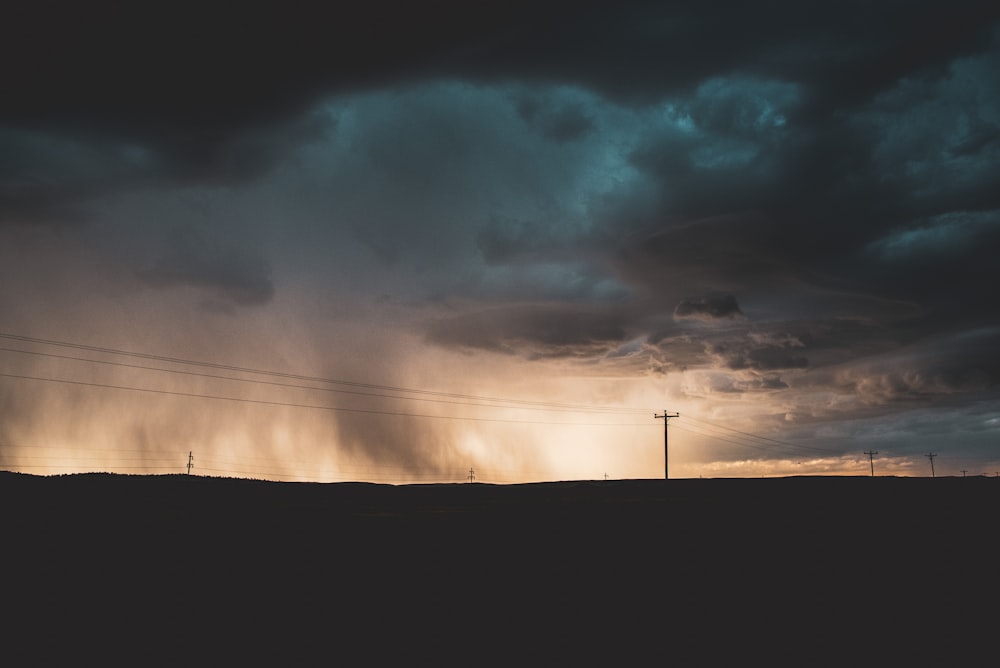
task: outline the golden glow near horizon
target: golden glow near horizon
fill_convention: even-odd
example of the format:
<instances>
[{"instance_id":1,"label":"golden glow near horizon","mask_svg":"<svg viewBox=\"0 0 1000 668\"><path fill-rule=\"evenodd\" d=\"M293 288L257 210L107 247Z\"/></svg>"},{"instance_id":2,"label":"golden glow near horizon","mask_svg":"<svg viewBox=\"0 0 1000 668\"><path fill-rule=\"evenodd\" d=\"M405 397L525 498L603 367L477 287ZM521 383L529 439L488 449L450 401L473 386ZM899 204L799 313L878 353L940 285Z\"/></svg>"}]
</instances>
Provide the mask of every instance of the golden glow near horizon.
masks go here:
<instances>
[{"instance_id":1,"label":"golden glow near horizon","mask_svg":"<svg viewBox=\"0 0 1000 668\"><path fill-rule=\"evenodd\" d=\"M475 397L504 398L503 388L463 385L444 397L347 385L345 394L305 389L324 385L265 376L265 384L223 381L221 371L198 369L214 378L149 371L171 366L165 362L138 361L142 369L99 366L96 373L80 361L43 357L40 363L24 365L13 378L32 400L23 409L36 417L7 432L3 465L10 469L43 474L102 470L151 473L184 472L189 452L193 453L192 474L294 480L364 480L378 482L462 481L471 466L480 482L495 482L612 477L656 477L659 466L659 430L651 419L646 427L633 415L624 415L627 427L605 426L622 421L622 415L572 412L540 402L567 402L567 397L554 394L518 398L528 404L479 401ZM78 358L99 359L99 354L68 351ZM43 379L72 379L67 385ZM81 365L88 370L87 380L78 372ZM640 444L647 436L652 448Z\"/></svg>"},{"instance_id":2,"label":"golden glow near horizon","mask_svg":"<svg viewBox=\"0 0 1000 668\"><path fill-rule=\"evenodd\" d=\"M136 302L125 309L158 335L138 337L114 318L64 338L66 342L151 355L147 358L12 339L0 340L6 402L0 454L1 468L45 475L102 470L124 473L184 473L189 452L194 453L191 474L296 481L362 481L388 483L465 482L472 467L477 482L508 483L551 480L663 478L663 422L652 417L666 409L681 413L669 426L670 474L676 478L805 475L867 475L870 466L861 446L826 451L822 443L802 446L788 435L796 408L784 395L712 393L710 384L719 376L703 370L613 373L607 368L565 360L525 359L502 353L463 354L431 346L407 333L341 321L324 323L325 338L313 334L306 323L293 321L278 328L270 320L208 319L214 328L182 328L180 320ZM896 453L878 446L877 475L927 475L930 469L922 453ZM330 384L308 379L346 379L360 384ZM966 466L991 471L1000 466L978 462ZM170 359L202 361L219 367L183 364ZM267 370L270 374L242 373L241 368ZM587 406L590 410L567 410L564 405Z\"/></svg>"},{"instance_id":3,"label":"golden glow near horizon","mask_svg":"<svg viewBox=\"0 0 1000 668\"><path fill-rule=\"evenodd\" d=\"M286 481L412 483L467 481L471 468L475 481L498 484L554 480L663 478L663 428L652 412L636 412L635 406L662 404L657 379L545 375L526 383L525 368L502 359L503 368L485 375L491 383L460 376L446 393L428 387L443 387L442 381L420 388L333 385L287 377L289 370L264 375L62 349L33 344L48 354L18 369L14 379L32 401L23 410L35 417L8 429L2 464L5 469L44 475L98 471L154 474L187 472L188 454L193 454L191 474L218 477L239 477ZM767 477L793 475L864 475L869 465L859 457L779 456L714 459L719 444L766 449L767 442L751 438L752 434L698 418L698 403L689 400L669 427L671 477ZM911 475L920 463L900 458L878 462L880 474ZM445 360L439 352L434 363L424 359L420 376L435 366L453 374L456 360ZM96 373L81 359L101 359L130 367L99 365ZM70 385L46 381L41 378L76 379ZM570 404L594 407L585 411L565 407ZM489 362L479 357L475 366L483 370ZM729 423L754 428L747 420ZM89 377L78 374L81 365L89 370ZM182 375L153 369L183 370ZM710 413L704 400L700 414Z\"/></svg>"}]
</instances>

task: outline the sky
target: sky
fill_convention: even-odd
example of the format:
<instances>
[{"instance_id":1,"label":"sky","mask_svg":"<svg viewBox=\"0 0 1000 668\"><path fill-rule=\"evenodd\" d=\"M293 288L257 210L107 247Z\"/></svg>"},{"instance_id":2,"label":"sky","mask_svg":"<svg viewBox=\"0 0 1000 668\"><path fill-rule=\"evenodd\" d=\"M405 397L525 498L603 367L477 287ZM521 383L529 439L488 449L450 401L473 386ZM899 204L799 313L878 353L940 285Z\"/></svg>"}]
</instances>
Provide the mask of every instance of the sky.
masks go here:
<instances>
[{"instance_id":1,"label":"sky","mask_svg":"<svg viewBox=\"0 0 1000 668\"><path fill-rule=\"evenodd\" d=\"M982 2L532 2L200 3L40 2L10 8L0 38L0 468L44 475L95 470L249 477L294 481L495 482L665 477L665 436L670 478L799 475L995 476L1000 472L1000 262L1000 8Z\"/></svg>"}]
</instances>

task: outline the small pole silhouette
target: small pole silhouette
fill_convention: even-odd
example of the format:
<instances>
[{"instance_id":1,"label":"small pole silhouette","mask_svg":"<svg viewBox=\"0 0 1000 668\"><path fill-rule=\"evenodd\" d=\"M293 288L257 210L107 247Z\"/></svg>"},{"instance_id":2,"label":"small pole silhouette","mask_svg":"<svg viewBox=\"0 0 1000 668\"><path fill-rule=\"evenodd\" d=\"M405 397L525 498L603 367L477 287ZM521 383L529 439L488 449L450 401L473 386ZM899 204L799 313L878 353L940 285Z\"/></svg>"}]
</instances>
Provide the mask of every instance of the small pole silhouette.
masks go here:
<instances>
[{"instance_id":1,"label":"small pole silhouette","mask_svg":"<svg viewBox=\"0 0 1000 668\"><path fill-rule=\"evenodd\" d=\"M960 471L963 473L963 478L966 477L967 470L964 469Z\"/></svg>"},{"instance_id":2,"label":"small pole silhouette","mask_svg":"<svg viewBox=\"0 0 1000 668\"><path fill-rule=\"evenodd\" d=\"M190 473L192 465L193 458L193 454L190 450L189 452L189 456L187 464L187 474L190 475Z\"/></svg>"},{"instance_id":3,"label":"small pole silhouette","mask_svg":"<svg viewBox=\"0 0 1000 668\"><path fill-rule=\"evenodd\" d=\"M604 477L605 481L608 480L608 474L606 473L605 472Z\"/></svg>"},{"instance_id":4,"label":"small pole silhouette","mask_svg":"<svg viewBox=\"0 0 1000 668\"><path fill-rule=\"evenodd\" d=\"M926 455L930 460L932 472L932 478L935 477L934 466L933 459L938 455L935 453L929 453Z\"/></svg>"},{"instance_id":5,"label":"small pole silhouette","mask_svg":"<svg viewBox=\"0 0 1000 668\"><path fill-rule=\"evenodd\" d=\"M471 466L468 472L468 478L469 482L472 482L475 478L474 472L472 467Z\"/></svg>"},{"instance_id":6,"label":"small pole silhouette","mask_svg":"<svg viewBox=\"0 0 1000 668\"><path fill-rule=\"evenodd\" d=\"M679 417L679 413L670 414L665 409L663 415L656 415L654 412L654 419L664 419L664 471L665 473L664 478L665 480L669 478L668 458L668 427L669 419Z\"/></svg>"},{"instance_id":7,"label":"small pole silhouette","mask_svg":"<svg viewBox=\"0 0 1000 668\"><path fill-rule=\"evenodd\" d=\"M865 451L864 454L868 455L870 459L871 471L871 476L874 477L873 459L873 455L878 454L878 451Z\"/></svg>"}]
</instances>

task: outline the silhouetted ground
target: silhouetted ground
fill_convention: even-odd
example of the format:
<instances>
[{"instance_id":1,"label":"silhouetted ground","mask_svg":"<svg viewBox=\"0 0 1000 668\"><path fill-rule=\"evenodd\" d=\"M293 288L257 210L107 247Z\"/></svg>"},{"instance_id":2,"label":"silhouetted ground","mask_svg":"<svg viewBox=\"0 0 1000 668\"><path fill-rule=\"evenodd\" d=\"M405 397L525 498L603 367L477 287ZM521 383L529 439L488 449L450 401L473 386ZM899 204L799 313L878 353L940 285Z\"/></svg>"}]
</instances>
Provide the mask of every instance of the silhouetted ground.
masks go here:
<instances>
[{"instance_id":1,"label":"silhouetted ground","mask_svg":"<svg viewBox=\"0 0 1000 668\"><path fill-rule=\"evenodd\" d=\"M350 665L442 664L539 665L576 663L726 665L734 662L791 665L897 665L945 663L993 650L998 566L995 533L1000 481L993 478L826 478L647 480L489 485L484 484L406 485L280 483L190 476L128 476L97 474L45 477L0 472L0 498L4 511L5 632L12 667L47 650L95 658L126 649L141 665L303 663L303 657Z\"/></svg>"}]
</instances>

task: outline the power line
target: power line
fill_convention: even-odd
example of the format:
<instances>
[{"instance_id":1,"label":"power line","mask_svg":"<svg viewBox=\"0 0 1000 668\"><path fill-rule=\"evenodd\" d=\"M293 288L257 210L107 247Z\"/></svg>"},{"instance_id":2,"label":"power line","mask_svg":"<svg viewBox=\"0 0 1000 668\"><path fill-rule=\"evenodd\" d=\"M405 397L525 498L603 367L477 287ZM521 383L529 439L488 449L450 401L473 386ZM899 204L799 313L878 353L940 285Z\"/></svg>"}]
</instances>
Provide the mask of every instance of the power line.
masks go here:
<instances>
[{"instance_id":1,"label":"power line","mask_svg":"<svg viewBox=\"0 0 1000 668\"><path fill-rule=\"evenodd\" d=\"M305 375L226 364L172 357L148 353L121 350L112 348L30 337L0 332L0 338L109 354L161 361L180 364L292 379L422 395L532 406L539 406L575 410L608 410L607 408L590 405L501 398L409 388ZM613 409L612 411L633 414L647 413L647 409L631 408Z\"/></svg>"},{"instance_id":2,"label":"power line","mask_svg":"<svg viewBox=\"0 0 1000 668\"><path fill-rule=\"evenodd\" d=\"M733 444L738 446L755 449L764 452L771 450L773 446L749 442L742 440L735 440L726 436L720 436L717 432L705 431L699 428L688 425L683 426L675 425L674 429L678 429L686 432L710 437L714 440Z\"/></svg>"},{"instance_id":3,"label":"power line","mask_svg":"<svg viewBox=\"0 0 1000 668\"><path fill-rule=\"evenodd\" d=\"M709 437L714 441L719 441L736 445L741 447L754 449L763 452L773 453L775 449L780 447L797 449L794 444L787 445L755 442L745 437L735 434L728 434L707 428L701 425L694 426L686 423L684 426L677 425L673 428L691 433ZM822 450L824 453L835 454L837 451L827 450ZM801 446L802 449L815 450L806 446Z\"/></svg>"},{"instance_id":4,"label":"power line","mask_svg":"<svg viewBox=\"0 0 1000 668\"><path fill-rule=\"evenodd\" d=\"M297 389L347 394L370 397L442 403L460 405L554 412L588 412L602 414L620 414L629 415L638 413L638 409L594 406L587 408L570 408L522 405L516 405L514 400L499 400L495 403L485 403L487 399L480 401L465 401L442 399L427 397L412 397L327 387L321 387L214 374L177 369L172 369L120 362L87 358L36 351L0 347L0 352L9 352L134 369L145 370L214 379Z\"/></svg>"},{"instance_id":5,"label":"power line","mask_svg":"<svg viewBox=\"0 0 1000 668\"><path fill-rule=\"evenodd\" d=\"M694 421L703 423L717 429L722 429L727 431L783 446L796 449L807 450L824 453L832 453L837 451L827 448L812 446L807 446L769 437L762 436L728 427L704 420L687 416L686 418Z\"/></svg>"},{"instance_id":6,"label":"power line","mask_svg":"<svg viewBox=\"0 0 1000 668\"><path fill-rule=\"evenodd\" d=\"M172 357L148 353L46 339L0 332L0 338L147 359L268 376L420 395L416 396L403 396L334 388L320 387L212 374L187 370L152 367L115 361L83 358L38 351L0 348L3 351L186 375L315 391L333 392L390 399L424 401L489 408L507 408L529 410L587 412L599 414L636 415L647 413L649 409L550 402L503 398L425 390L320 377ZM415 413L340 407L319 406L289 402L278 402L209 395L202 395L207 398L351 412L410 416L548 425L575 424L582 426L645 426L641 424L615 423L575 423L430 415ZM837 452L830 449L802 445L743 431L697 418L687 417L691 420L705 425L705 429L720 429L730 433L790 448L825 453ZM170 391L112 386L121 389L170 393ZM746 447L756 447L747 442L735 441L716 436L722 440ZM183 396L199 396L194 393L177 393ZM465 399L471 403L448 399ZM76 383L80 381L54 381Z\"/></svg>"},{"instance_id":7,"label":"power line","mask_svg":"<svg viewBox=\"0 0 1000 668\"><path fill-rule=\"evenodd\" d=\"M637 426L649 426L639 423L590 423L541 421L463 416L425 414L319 405L224 396L110 384L16 374L0 373L0 377L4 377L112 389L194 398L210 399L276 406L378 415L475 421L499 423L511 423L562 426L609 426L614 427Z\"/></svg>"}]
</instances>

